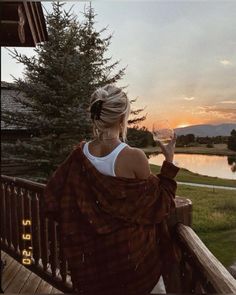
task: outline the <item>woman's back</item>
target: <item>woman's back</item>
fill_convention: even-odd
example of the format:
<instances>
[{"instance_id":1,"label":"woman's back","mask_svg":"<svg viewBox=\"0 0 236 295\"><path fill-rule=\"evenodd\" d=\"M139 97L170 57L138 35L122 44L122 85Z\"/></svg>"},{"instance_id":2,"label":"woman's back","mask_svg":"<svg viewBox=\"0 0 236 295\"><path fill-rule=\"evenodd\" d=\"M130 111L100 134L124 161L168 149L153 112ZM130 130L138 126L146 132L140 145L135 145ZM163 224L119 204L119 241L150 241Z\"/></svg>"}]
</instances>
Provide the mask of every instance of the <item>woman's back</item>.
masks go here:
<instances>
[{"instance_id":1,"label":"woman's back","mask_svg":"<svg viewBox=\"0 0 236 295\"><path fill-rule=\"evenodd\" d=\"M94 140L92 141L86 142L83 148L83 152L96 168L102 173L118 177L135 178L146 179L150 174L150 170L148 161L143 151L136 148L132 148L127 143L121 142L117 140L109 144L103 141Z\"/></svg>"},{"instance_id":2,"label":"woman's back","mask_svg":"<svg viewBox=\"0 0 236 295\"><path fill-rule=\"evenodd\" d=\"M45 194L44 207L47 214L55 216L60 224L60 238L63 250L67 259L73 284L78 294L95 295L118 295L122 294L139 295L150 293L161 274L162 262L168 260L174 254L170 246L170 236L165 220L171 209L175 207L174 199L176 188L176 183L173 179L179 170L170 162L172 158L174 141L167 145L167 147L161 146L164 154L168 155L168 161L164 161L159 176L150 175L149 161L142 150L121 143L120 136L125 143L130 105L127 95L120 89L112 85L107 85L91 94L90 111L93 124L93 132L96 139L87 144L87 155L96 162L100 156L110 158L105 169L109 174L117 177L110 177L99 172L91 163L85 155L82 149L85 143L81 143L62 164L53 175L46 186Z\"/></svg>"},{"instance_id":3,"label":"woman's back","mask_svg":"<svg viewBox=\"0 0 236 295\"><path fill-rule=\"evenodd\" d=\"M96 294L106 295L110 294L117 295L123 294L136 295L143 295L151 292L160 277L163 257L170 259L171 252L168 237L165 233L166 228L162 222L174 206L174 200L176 184L173 180L178 170L174 165L165 161L158 178L153 175L148 181L133 179L125 179L117 177L109 177L96 172L96 170L86 158L83 153L81 144L71 154L55 173L46 186L44 204L46 212L53 213L59 217L60 227L60 237L62 245L71 273L73 285L77 293L91 295ZM121 151L129 150L128 146Z\"/></svg>"}]
</instances>

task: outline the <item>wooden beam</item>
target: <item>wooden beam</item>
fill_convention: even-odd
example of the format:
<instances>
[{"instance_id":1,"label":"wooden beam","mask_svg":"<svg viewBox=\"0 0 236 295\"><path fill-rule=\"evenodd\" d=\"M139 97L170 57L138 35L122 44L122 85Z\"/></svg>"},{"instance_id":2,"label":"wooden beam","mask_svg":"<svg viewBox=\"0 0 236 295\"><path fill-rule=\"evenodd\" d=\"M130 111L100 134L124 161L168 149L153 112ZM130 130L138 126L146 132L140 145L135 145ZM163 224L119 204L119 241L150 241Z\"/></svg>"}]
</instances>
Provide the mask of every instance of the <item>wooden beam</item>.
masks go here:
<instances>
[{"instance_id":1,"label":"wooden beam","mask_svg":"<svg viewBox=\"0 0 236 295\"><path fill-rule=\"evenodd\" d=\"M175 227L177 223L182 223L186 225L191 226L192 222L192 203L190 199L187 199L182 197L176 196L175 201L176 208L171 212L167 219L167 223L169 228L172 232L173 243L175 242L175 238L174 236L175 232L173 230ZM167 267L163 270L162 275L165 286L166 292L169 293L176 293L181 294L183 290L182 289L181 278L180 267L178 262L174 262L176 263L172 263ZM177 251L178 255L181 256L181 251L178 247L176 243L175 245L175 251Z\"/></svg>"},{"instance_id":2,"label":"wooden beam","mask_svg":"<svg viewBox=\"0 0 236 295\"><path fill-rule=\"evenodd\" d=\"M40 31L42 35L42 39L40 39L44 41L47 40L47 35L45 34L46 32L45 23L43 22L42 24L42 19L43 15L41 5L40 6L38 2L34 2L35 6L35 10L37 14L38 19L40 28ZM43 25L44 23L44 27Z\"/></svg>"},{"instance_id":3,"label":"wooden beam","mask_svg":"<svg viewBox=\"0 0 236 295\"><path fill-rule=\"evenodd\" d=\"M227 270L220 262L210 251L205 245L194 231L188 226L184 225L180 223L177 227L177 233L180 240L184 245L187 249L187 252L194 258L195 264L198 268L200 273L204 275L204 276L211 284L215 289L217 293L225 294L230 293L236 294L236 281L233 277Z\"/></svg>"},{"instance_id":4,"label":"wooden beam","mask_svg":"<svg viewBox=\"0 0 236 295\"><path fill-rule=\"evenodd\" d=\"M38 40L37 39L37 35L36 30L32 17L31 12L28 5L29 2L27 2L23 1L24 8L26 13L27 18L30 29L34 43L34 45L36 45Z\"/></svg>"},{"instance_id":5,"label":"wooden beam","mask_svg":"<svg viewBox=\"0 0 236 295\"><path fill-rule=\"evenodd\" d=\"M39 20L35 10L35 2L29 2L29 5L31 9L31 14L33 17L34 25L36 29L37 33L37 41L38 39L37 43L42 41L42 37L40 28L39 27Z\"/></svg>"},{"instance_id":6,"label":"wooden beam","mask_svg":"<svg viewBox=\"0 0 236 295\"><path fill-rule=\"evenodd\" d=\"M177 196L176 195L175 202L176 206L175 210L172 211L167 220L170 228L174 226L176 223L180 222L186 225L191 226L192 224L192 203L190 199L185 198Z\"/></svg>"},{"instance_id":7,"label":"wooden beam","mask_svg":"<svg viewBox=\"0 0 236 295\"><path fill-rule=\"evenodd\" d=\"M22 5L19 5L18 8L18 14L19 18L18 27L18 34L20 41L22 44L25 43L26 39L25 34L25 26L26 20Z\"/></svg>"}]
</instances>

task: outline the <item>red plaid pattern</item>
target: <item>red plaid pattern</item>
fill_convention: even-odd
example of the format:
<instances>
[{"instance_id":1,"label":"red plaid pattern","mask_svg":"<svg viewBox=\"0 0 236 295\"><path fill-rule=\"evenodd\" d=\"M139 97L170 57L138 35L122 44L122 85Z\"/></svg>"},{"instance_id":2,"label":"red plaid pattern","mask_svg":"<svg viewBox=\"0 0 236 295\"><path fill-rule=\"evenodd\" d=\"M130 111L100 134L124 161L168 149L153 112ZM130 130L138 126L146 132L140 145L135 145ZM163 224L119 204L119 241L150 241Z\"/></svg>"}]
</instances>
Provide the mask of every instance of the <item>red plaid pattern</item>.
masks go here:
<instances>
[{"instance_id":1,"label":"red plaid pattern","mask_svg":"<svg viewBox=\"0 0 236 295\"><path fill-rule=\"evenodd\" d=\"M44 201L44 214L54 216L60 223L60 235L64 252L67 258L72 277L72 280L78 294L91 295L111 295L124 295L144 295L151 291L159 280L162 267L168 258L170 262L176 259L167 225L166 218L175 207L175 194L177 185L174 179L179 169L171 163L164 161L159 175L152 174L145 180L108 176L101 173L93 166L83 153L82 148L84 142L81 142L71 153L68 157L57 169L50 178L45 188Z\"/></svg>"}]
</instances>

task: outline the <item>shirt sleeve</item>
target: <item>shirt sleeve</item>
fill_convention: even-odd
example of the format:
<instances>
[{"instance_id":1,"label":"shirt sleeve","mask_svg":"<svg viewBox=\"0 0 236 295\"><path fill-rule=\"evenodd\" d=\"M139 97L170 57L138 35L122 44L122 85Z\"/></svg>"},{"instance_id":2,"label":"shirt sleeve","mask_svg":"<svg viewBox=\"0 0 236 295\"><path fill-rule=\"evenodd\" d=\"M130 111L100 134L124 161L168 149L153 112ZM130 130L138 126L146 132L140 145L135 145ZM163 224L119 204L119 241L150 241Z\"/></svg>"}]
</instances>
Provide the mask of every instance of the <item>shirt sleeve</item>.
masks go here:
<instances>
[{"instance_id":1,"label":"shirt sleeve","mask_svg":"<svg viewBox=\"0 0 236 295\"><path fill-rule=\"evenodd\" d=\"M145 224L156 224L162 222L166 218L167 218L171 211L176 208L175 202L175 198L177 186L177 183L174 178L175 178L177 174L180 169L172 163L167 161L164 161L159 174L154 175L152 178L152 183L146 193L145 198L149 199L148 203L144 205L142 209L144 211L140 215L138 219L138 223ZM145 203L144 199L142 203Z\"/></svg>"},{"instance_id":2,"label":"shirt sleeve","mask_svg":"<svg viewBox=\"0 0 236 295\"><path fill-rule=\"evenodd\" d=\"M164 194L166 199L169 199L169 206L171 207L175 207L175 203L174 201L176 193L177 185L175 178L180 168L176 166L172 163L165 160L162 165L160 172L157 176L160 180L159 184L160 188L160 194Z\"/></svg>"},{"instance_id":3,"label":"shirt sleeve","mask_svg":"<svg viewBox=\"0 0 236 295\"><path fill-rule=\"evenodd\" d=\"M175 178L177 174L180 169L180 168L175 165L171 162L169 162L165 160L162 165L161 170L159 175L160 177L160 175L170 179L174 179Z\"/></svg>"},{"instance_id":4,"label":"shirt sleeve","mask_svg":"<svg viewBox=\"0 0 236 295\"><path fill-rule=\"evenodd\" d=\"M176 166L170 162L164 161L159 174L153 175L151 179L150 189L145 197L149 199L148 201L149 205L147 203L143 205L142 210L142 214L138 215L137 221L139 224L146 225L151 224L156 226L157 234L159 238L160 250L162 254L162 258L165 263L163 266L163 272L167 261L170 263L175 262L179 262L180 257L174 240L169 227L167 223L167 219L170 214L176 209L175 198L177 184L174 178L175 178L180 168Z\"/></svg>"}]
</instances>

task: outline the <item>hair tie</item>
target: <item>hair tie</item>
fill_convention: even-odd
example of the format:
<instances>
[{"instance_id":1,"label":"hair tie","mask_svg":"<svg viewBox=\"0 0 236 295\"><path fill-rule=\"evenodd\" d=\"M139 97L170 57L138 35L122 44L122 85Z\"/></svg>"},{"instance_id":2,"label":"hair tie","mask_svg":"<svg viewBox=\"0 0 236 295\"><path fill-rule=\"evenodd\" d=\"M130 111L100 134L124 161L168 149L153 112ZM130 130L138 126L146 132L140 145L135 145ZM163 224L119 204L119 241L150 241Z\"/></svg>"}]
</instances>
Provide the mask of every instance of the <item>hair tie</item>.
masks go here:
<instances>
[{"instance_id":1,"label":"hair tie","mask_svg":"<svg viewBox=\"0 0 236 295\"><path fill-rule=\"evenodd\" d=\"M104 102L104 101L100 99L96 101L92 104L90 111L91 113L91 119L94 120L99 120L100 118L102 107L102 106Z\"/></svg>"}]
</instances>

